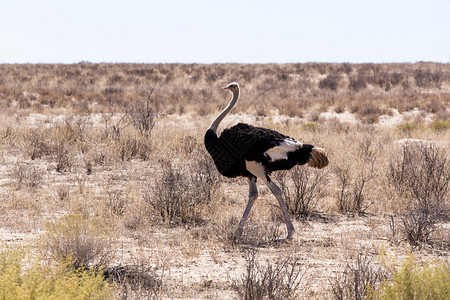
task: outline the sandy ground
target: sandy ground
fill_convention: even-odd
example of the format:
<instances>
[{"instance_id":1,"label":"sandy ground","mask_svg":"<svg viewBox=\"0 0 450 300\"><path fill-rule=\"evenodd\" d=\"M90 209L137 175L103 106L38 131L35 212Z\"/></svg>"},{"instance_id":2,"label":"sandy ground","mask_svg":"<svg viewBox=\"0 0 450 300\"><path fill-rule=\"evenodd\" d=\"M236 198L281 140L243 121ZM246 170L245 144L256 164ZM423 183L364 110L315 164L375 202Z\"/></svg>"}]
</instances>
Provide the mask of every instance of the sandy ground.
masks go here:
<instances>
[{"instance_id":1,"label":"sandy ground","mask_svg":"<svg viewBox=\"0 0 450 300\"><path fill-rule=\"evenodd\" d=\"M230 282L239 279L245 271L245 247L226 248L209 235L207 239L197 239L195 229L179 227L174 228L158 227L149 227L136 233L130 233L124 228L116 229L122 233L116 246L115 264L124 264L138 260L147 262L155 268L157 274L164 279L165 290L163 298L178 299L236 299L236 293L231 290ZM364 249L375 254L385 253L385 255L402 257L409 251L409 247L405 245L397 247L387 238L390 233L388 216L365 216L327 215L304 222L294 221L296 234L291 242L283 244L268 244L257 248L262 262L275 260L283 256L293 255L297 256L303 272L302 297L314 299L330 298L330 283L336 275L341 273L347 262L355 257L360 249ZM143 182L152 164L148 162L132 162L125 167L118 165L99 172L95 172L85 181L73 173L61 174L51 171L45 175L43 187L36 198L20 199L22 191L11 189L11 181L7 176L10 166L18 158L3 152L0 167L0 195L10 203L16 201L16 207L24 206L25 219L16 215L20 211L11 206L2 208L0 232L0 243L6 246L35 245L41 233L42 224L46 218L62 215L65 211L47 211L44 205L36 205L39 209L33 210L33 203L22 203L46 198L51 202L57 198L55 192L50 190L50 186L69 186L73 189L90 189L93 194L101 193L97 186L105 184L105 179L113 176L124 185L127 180ZM182 116L170 115L165 117L165 126L173 128L196 129L204 125L192 115ZM245 206L247 191L247 185L243 179L235 179L229 188L235 193L233 197L238 204L239 210L231 212L239 218ZM29 114L25 120L28 127L49 126L56 122L63 122L67 115L55 115ZM269 120L248 114L231 114L224 122L224 127L241 121L263 126ZM380 116L379 126L394 126L420 113L415 111L402 114L394 111L392 116ZM339 114L332 112L321 113L319 118L332 119L353 124L358 124L357 117L346 111ZM255 206L268 206L276 202L271 195L263 189ZM273 114L269 119L273 124L291 122L302 122L306 120ZM87 121L95 127L101 128L104 124L101 114L88 116ZM449 251L439 251L438 255L448 259ZM263 213L265 208L258 208L254 218ZM432 248L424 256L435 255ZM216 228L204 228L209 232Z\"/></svg>"}]
</instances>

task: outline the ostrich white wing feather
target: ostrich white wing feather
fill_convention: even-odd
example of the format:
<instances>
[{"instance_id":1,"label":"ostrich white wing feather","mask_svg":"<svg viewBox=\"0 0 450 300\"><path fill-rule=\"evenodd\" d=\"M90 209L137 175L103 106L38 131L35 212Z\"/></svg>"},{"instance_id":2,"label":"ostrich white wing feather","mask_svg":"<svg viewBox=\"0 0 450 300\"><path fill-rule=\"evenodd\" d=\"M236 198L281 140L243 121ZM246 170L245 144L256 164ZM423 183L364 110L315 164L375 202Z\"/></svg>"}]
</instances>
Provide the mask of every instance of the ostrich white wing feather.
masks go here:
<instances>
[{"instance_id":1,"label":"ostrich white wing feather","mask_svg":"<svg viewBox=\"0 0 450 300\"><path fill-rule=\"evenodd\" d=\"M270 159L270 161L285 160L288 158L288 154L289 152L293 152L302 147L302 143L299 142L293 139L285 139L284 141L277 146L271 148L264 153L264 155Z\"/></svg>"}]
</instances>

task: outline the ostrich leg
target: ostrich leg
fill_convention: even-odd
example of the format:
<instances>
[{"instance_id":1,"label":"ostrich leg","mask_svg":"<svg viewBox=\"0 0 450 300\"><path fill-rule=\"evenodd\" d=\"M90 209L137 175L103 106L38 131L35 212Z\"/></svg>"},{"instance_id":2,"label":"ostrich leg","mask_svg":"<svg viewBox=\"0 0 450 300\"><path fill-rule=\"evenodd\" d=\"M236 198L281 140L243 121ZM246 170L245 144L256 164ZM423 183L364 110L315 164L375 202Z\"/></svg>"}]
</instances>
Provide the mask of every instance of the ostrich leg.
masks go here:
<instances>
[{"instance_id":1,"label":"ostrich leg","mask_svg":"<svg viewBox=\"0 0 450 300\"><path fill-rule=\"evenodd\" d=\"M265 182L269 189L276 198L279 204L286 224L288 233L286 239L291 239L294 229L293 225L290 219L290 217L283 199L282 200L282 196L280 188L272 181L265 181Z\"/></svg>"},{"instance_id":2,"label":"ostrich leg","mask_svg":"<svg viewBox=\"0 0 450 300\"><path fill-rule=\"evenodd\" d=\"M248 179L249 185L249 199L246 208L240 221L236 232L235 237L238 241L241 236L243 229L244 224L247 219L251 209L254 203L258 196L258 192L256 182L256 177L253 177Z\"/></svg>"}]
</instances>

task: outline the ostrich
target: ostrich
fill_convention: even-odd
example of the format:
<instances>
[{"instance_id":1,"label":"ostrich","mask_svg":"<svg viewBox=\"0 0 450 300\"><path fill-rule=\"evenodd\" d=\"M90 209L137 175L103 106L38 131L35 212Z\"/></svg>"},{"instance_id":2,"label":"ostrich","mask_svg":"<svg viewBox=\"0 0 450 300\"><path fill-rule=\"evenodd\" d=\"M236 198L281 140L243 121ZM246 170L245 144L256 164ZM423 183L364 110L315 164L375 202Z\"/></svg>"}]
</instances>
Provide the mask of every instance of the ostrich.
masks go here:
<instances>
[{"instance_id":1,"label":"ostrich","mask_svg":"<svg viewBox=\"0 0 450 300\"><path fill-rule=\"evenodd\" d=\"M242 176L247 177L249 186L249 199L246 207L235 234L235 238L239 239L242 233L244 224L254 203L258 196L258 192L256 183L258 179L266 185L277 200L281 209L287 228L287 237L283 240L290 240L293 234L294 228L279 188L269 177L272 171L281 170L288 170L297 165L307 164L312 167L320 169L328 165L327 155L324 150L309 144L304 144L290 137L269 129L257 127L242 123L236 125L223 131L218 138L217 130L220 123L236 104L239 98L240 92L238 83L232 82L222 89L232 92L232 98L227 107L213 121L206 132L204 139L205 147L213 159L217 169L223 176L230 177Z\"/></svg>"}]
</instances>

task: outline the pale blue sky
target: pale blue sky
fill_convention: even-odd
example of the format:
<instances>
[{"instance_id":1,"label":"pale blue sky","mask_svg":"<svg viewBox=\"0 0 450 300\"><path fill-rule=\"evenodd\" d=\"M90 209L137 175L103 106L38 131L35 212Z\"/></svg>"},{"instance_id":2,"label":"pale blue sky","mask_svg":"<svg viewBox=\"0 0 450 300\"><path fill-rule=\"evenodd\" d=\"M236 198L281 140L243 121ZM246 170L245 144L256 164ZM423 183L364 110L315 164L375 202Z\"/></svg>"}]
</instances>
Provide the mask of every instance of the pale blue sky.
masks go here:
<instances>
[{"instance_id":1,"label":"pale blue sky","mask_svg":"<svg viewBox=\"0 0 450 300\"><path fill-rule=\"evenodd\" d=\"M82 61L105 62L168 63L174 62L193 63L237 62L241 63L332 62L408 62L425 61L450 62L450 0L388 0L366 1L362 0L256 1L180 1L172 0L150 1L128 0L124 1L84 0L73 1L55 0L0 0L0 63L74 63Z\"/></svg>"}]
</instances>

